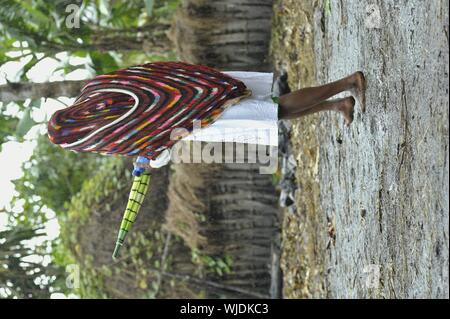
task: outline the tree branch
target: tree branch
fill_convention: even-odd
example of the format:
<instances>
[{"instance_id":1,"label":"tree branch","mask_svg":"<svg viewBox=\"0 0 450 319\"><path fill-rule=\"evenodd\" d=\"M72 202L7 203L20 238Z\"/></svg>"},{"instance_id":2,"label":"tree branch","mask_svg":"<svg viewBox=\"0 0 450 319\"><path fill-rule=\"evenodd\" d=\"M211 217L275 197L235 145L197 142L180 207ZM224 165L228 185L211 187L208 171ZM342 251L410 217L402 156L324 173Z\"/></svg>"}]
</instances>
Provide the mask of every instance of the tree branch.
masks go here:
<instances>
[{"instance_id":1,"label":"tree branch","mask_svg":"<svg viewBox=\"0 0 450 319\"><path fill-rule=\"evenodd\" d=\"M40 83L9 83L4 85L0 85L0 101L6 104L13 101L22 101L28 99L35 99L43 97L50 98L55 98L63 96L70 97L75 97L80 93L81 89L87 80L79 80L77 81L60 81Z\"/></svg>"}]
</instances>

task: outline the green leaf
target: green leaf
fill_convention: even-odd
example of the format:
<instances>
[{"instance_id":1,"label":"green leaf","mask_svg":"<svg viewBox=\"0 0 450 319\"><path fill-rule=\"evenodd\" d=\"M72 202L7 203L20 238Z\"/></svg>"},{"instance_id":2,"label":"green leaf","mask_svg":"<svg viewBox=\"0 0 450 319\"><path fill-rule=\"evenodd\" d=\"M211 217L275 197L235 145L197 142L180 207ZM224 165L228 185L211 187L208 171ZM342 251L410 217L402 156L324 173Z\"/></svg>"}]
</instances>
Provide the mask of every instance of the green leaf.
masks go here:
<instances>
[{"instance_id":1,"label":"green leaf","mask_svg":"<svg viewBox=\"0 0 450 319\"><path fill-rule=\"evenodd\" d=\"M20 120L16 128L16 132L15 133L16 137L20 139L24 137L26 134L36 123L32 118L31 115L31 105L25 109L23 117Z\"/></svg>"},{"instance_id":2,"label":"green leaf","mask_svg":"<svg viewBox=\"0 0 450 319\"><path fill-rule=\"evenodd\" d=\"M26 76L29 70L33 67L40 61L35 54L33 54L31 60L23 66L21 70L18 73L18 75L21 81L27 81L27 77Z\"/></svg>"},{"instance_id":3,"label":"green leaf","mask_svg":"<svg viewBox=\"0 0 450 319\"><path fill-rule=\"evenodd\" d=\"M89 54L91 58L93 65L93 67L97 73L98 74L102 74L111 72L119 68L117 62L109 53L91 52Z\"/></svg>"},{"instance_id":4,"label":"green leaf","mask_svg":"<svg viewBox=\"0 0 450 319\"><path fill-rule=\"evenodd\" d=\"M29 4L25 1L22 1L21 5L26 9L27 9L28 13L35 19L37 23L44 24L46 24L48 21L48 17L42 12L38 9L32 6L34 5Z\"/></svg>"},{"instance_id":5,"label":"green leaf","mask_svg":"<svg viewBox=\"0 0 450 319\"><path fill-rule=\"evenodd\" d=\"M79 51L74 51L73 50L72 55L78 57L83 57L83 58L87 56L89 54L85 51L77 50Z\"/></svg>"},{"instance_id":6,"label":"green leaf","mask_svg":"<svg viewBox=\"0 0 450 319\"><path fill-rule=\"evenodd\" d=\"M219 259L217 261L217 265L221 268L227 268L227 266L223 260Z\"/></svg>"},{"instance_id":7,"label":"green leaf","mask_svg":"<svg viewBox=\"0 0 450 319\"><path fill-rule=\"evenodd\" d=\"M154 2L154 0L145 0L146 11L148 16L151 17L153 12Z\"/></svg>"}]
</instances>

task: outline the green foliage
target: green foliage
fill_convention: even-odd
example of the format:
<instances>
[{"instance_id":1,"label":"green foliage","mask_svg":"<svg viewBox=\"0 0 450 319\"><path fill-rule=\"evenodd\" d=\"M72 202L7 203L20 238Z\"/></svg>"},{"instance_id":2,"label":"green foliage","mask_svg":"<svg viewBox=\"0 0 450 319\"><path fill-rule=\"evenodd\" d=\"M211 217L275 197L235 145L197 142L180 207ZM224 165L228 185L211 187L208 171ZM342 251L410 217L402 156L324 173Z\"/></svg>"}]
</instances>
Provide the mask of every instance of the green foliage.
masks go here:
<instances>
[{"instance_id":1,"label":"green foliage","mask_svg":"<svg viewBox=\"0 0 450 319\"><path fill-rule=\"evenodd\" d=\"M124 187L121 176L130 174L124 169L123 159L112 157L101 157L101 164L94 167L96 168L88 172L81 167L77 171L89 173L75 184L79 187L74 195L68 198L68 200L65 204L65 213L58 216L58 220L61 226L60 233L60 239L55 245L52 252L53 262L63 268L72 264L77 264L80 268L80 273L84 274L80 278L80 290L75 292L82 297L99 298L107 298L104 287L105 276L107 277L108 273L93 266L92 261L92 256L82 253L79 243L79 236L82 235L82 229L89 221L91 214L97 209L102 209L110 212L111 208L105 198L112 200L118 196ZM70 289L67 293L73 292Z\"/></svg>"},{"instance_id":2,"label":"green foliage","mask_svg":"<svg viewBox=\"0 0 450 319\"><path fill-rule=\"evenodd\" d=\"M180 0L158 0L154 1L132 0L127 1L101 0L86 0L79 2L68 0L47 1L41 0L0 0L0 64L25 57L32 57L20 74L23 81L28 70L46 56L52 56L59 52L66 51L73 55L82 56L90 55L92 59L92 67L99 73L106 73L119 67L121 55L113 52L134 51L143 52L142 46L136 46L142 39L152 37L160 31L160 27L168 28L175 10L179 4ZM79 15L79 22L77 26L70 22ZM151 57L151 51L143 55ZM44 53L39 59L36 53ZM153 28L156 23L159 27ZM10 53L15 53L13 58ZM126 58L127 53L122 56Z\"/></svg>"},{"instance_id":3,"label":"green foliage","mask_svg":"<svg viewBox=\"0 0 450 319\"><path fill-rule=\"evenodd\" d=\"M135 232L130 234L127 255L122 257L118 262L100 266L95 266L92 261L92 256L84 255L82 259L79 259L80 270L83 274L80 279L80 287L77 292L81 298L110 298L114 297L131 298L135 297L142 298L156 298L160 292L161 287L159 277L159 270L168 270L170 261L169 258L162 267L160 264L160 257L164 244L163 238L155 236L155 233L159 232L158 225L155 225L145 232ZM125 289L119 289L116 287L117 283L125 279L132 290L128 295Z\"/></svg>"},{"instance_id":4,"label":"green foliage","mask_svg":"<svg viewBox=\"0 0 450 319\"><path fill-rule=\"evenodd\" d=\"M21 203L23 210L15 213L9 212L10 224L14 230L27 229L31 241L43 235L33 230L41 227L48 219L45 208L49 208L55 212L62 227L70 225L65 225L65 217L68 205L73 197L78 194L83 185L89 181L91 176L105 163L110 163L106 157L90 154L77 154L66 151L61 148L50 143L46 136L40 136L37 141L37 145L29 162L25 163L22 177L14 182L19 195L13 199L12 204ZM40 266L39 274L55 274L50 282L53 291L64 291L66 287L64 270L66 265L75 263L75 259L71 254L67 247L61 244L62 239L57 239L52 242L46 242L47 250L42 252L42 256L48 256L51 248L52 263L44 267ZM21 281L20 287L10 292L12 297L23 297L33 291L34 296L48 298L50 295L45 295L29 284ZM39 255L39 248L27 248L27 254ZM8 268L7 277L14 276L13 268ZM23 276L19 269L14 271ZM37 287L41 289L51 289L48 287ZM105 165L105 169L111 166ZM1 259L0 264L5 263ZM2 246L0 250L5 250ZM23 272L27 273L26 268Z\"/></svg>"},{"instance_id":5,"label":"green foliage","mask_svg":"<svg viewBox=\"0 0 450 319\"><path fill-rule=\"evenodd\" d=\"M64 270L65 265L77 263L81 264L84 281L79 295L89 297L106 297L112 288L106 285L111 276L132 276L128 271L132 270L136 277L135 285L144 296L153 297L158 295L160 287L155 273L150 273L146 266L157 267L164 236L157 232L131 234L137 238L130 249L132 253L117 265L97 269L91 265L92 257L81 255L77 241L82 225L88 221L96 207L110 211L110 203L123 193L124 181L129 181L129 173L120 159L84 153L73 153L51 144L45 135L37 139L37 146L29 162L24 164L24 176L14 182L18 193L11 204L24 208L19 212L11 213L10 226L31 230L39 229L49 219L45 212L54 211L61 227L61 237L51 243L47 243L46 252L42 252L42 256L51 252L53 262L45 267L56 274ZM28 81L27 72L45 57L53 57L60 52L68 52L69 56L90 57L95 73L106 73L123 66L158 60L170 60L176 58L173 52L155 54L138 49L135 43L153 36L155 31L159 32L170 24L172 16L180 0L156 0L152 1L136 0L125 1L105 0L86 0L82 1L64 0L47 1L43 0L0 0L0 65L9 61L19 61L25 57L29 60L18 73L15 80ZM20 111L25 113L19 118L4 115L4 109L0 109L0 145L10 139L21 140L35 123L31 116L32 108L41 106L33 101L27 107L19 105ZM69 28L65 21L68 16L67 5L80 4L80 28ZM52 289L64 290L65 283L63 274L51 280ZM18 290L12 291L11 296L22 297L33 287L27 284L22 287L17 283ZM61 69L67 74L80 67L61 61ZM40 238L40 234L29 232L30 239ZM38 289L32 296L48 296L48 290L40 295ZM0 275L9 276L9 271L0 270ZM30 248L34 253L38 251Z\"/></svg>"},{"instance_id":6,"label":"green foliage","mask_svg":"<svg viewBox=\"0 0 450 319\"><path fill-rule=\"evenodd\" d=\"M31 115L34 108L39 108L41 104L40 98L39 100L32 100L27 106L23 105L26 103L14 103L13 106L17 107L19 111L18 114L11 115L6 113L6 104L0 104L0 150L1 152L2 144L8 141L23 141L25 136L32 127L39 123L34 120Z\"/></svg>"},{"instance_id":7,"label":"green foliage","mask_svg":"<svg viewBox=\"0 0 450 319\"><path fill-rule=\"evenodd\" d=\"M151 17L153 13L154 1L154 0L145 0L145 1L147 16Z\"/></svg>"},{"instance_id":8,"label":"green foliage","mask_svg":"<svg viewBox=\"0 0 450 319\"><path fill-rule=\"evenodd\" d=\"M223 257L215 256L210 256L206 254L202 253L198 249L193 249L191 252L192 262L199 266L198 270L198 275L202 276L206 275L202 272L206 272L206 274L215 274L222 276L231 272L232 268L232 258L228 255L224 255Z\"/></svg>"},{"instance_id":9,"label":"green foliage","mask_svg":"<svg viewBox=\"0 0 450 319\"><path fill-rule=\"evenodd\" d=\"M79 183L80 188L74 196L70 197L70 201L65 204L66 212L58 219L61 225L60 236L66 249L59 249L59 258L62 262L67 258L62 258L62 253L71 251L74 252L74 256L68 256L68 260L75 260L75 256L79 255L78 238L79 235L78 230L82 228L89 220L90 214L97 209L110 211L111 208L109 203L120 195L119 191L123 191L124 186L120 179L124 174L131 175L125 170L122 158L108 157L89 176L85 176ZM109 201L104 200L109 197Z\"/></svg>"},{"instance_id":10,"label":"green foliage","mask_svg":"<svg viewBox=\"0 0 450 319\"><path fill-rule=\"evenodd\" d=\"M1 150L1 145L11 139L11 137L15 134L17 125L18 125L19 121L19 119L1 114L1 108L0 111L0 152Z\"/></svg>"},{"instance_id":11,"label":"green foliage","mask_svg":"<svg viewBox=\"0 0 450 319\"><path fill-rule=\"evenodd\" d=\"M0 231L0 297L7 298L49 298L51 291L51 284L59 273L58 268L46 265L42 261L42 257L46 255L46 247L48 242L44 241L40 246L33 248L27 243L31 240L39 238L45 235L42 228L31 228L18 225L12 229Z\"/></svg>"},{"instance_id":12,"label":"green foliage","mask_svg":"<svg viewBox=\"0 0 450 319\"><path fill-rule=\"evenodd\" d=\"M98 266L93 263L93 257L86 253L80 245L80 238L85 235L86 225L97 218L93 214L100 210L113 214L113 205L123 193L129 191L130 174L121 158L96 156L83 158L83 154L72 154L48 143L45 137L39 141L33 160L32 167L39 167L38 171L41 175L47 168L49 176L43 178L41 186L38 178L30 170L25 174L37 179L30 184L23 182L31 177L25 178L21 182L27 185L39 185L29 191L35 193L50 192L44 201L54 209L60 209L57 214L60 225L60 239L54 242L52 252L53 265L61 270L74 263L80 267L80 288L74 291L65 287L65 276L61 276L52 284L65 293L75 293L83 298L100 298L123 297L155 298L163 296L168 285L163 286L160 271L170 271L173 259L170 252L162 265L161 256L163 252L166 236L161 230L161 225L156 222L142 232L132 232L127 241L127 250L119 261L106 265ZM231 256L210 256L192 250L192 262L198 266L196 275L201 278L209 274L221 276L230 272L232 268ZM63 185L59 188L50 183L58 182L64 184L66 179L55 173L64 168L71 186ZM121 289L116 286L118 282L127 282L131 289ZM57 162L53 167L48 161L51 157ZM65 196L62 202L58 196ZM69 167L64 162L74 165ZM74 194L69 193L72 187Z\"/></svg>"},{"instance_id":13,"label":"green foliage","mask_svg":"<svg viewBox=\"0 0 450 319\"><path fill-rule=\"evenodd\" d=\"M89 53L89 55L93 63L93 67L97 74L102 74L111 72L119 68L119 67L117 60L111 55L112 54L93 51Z\"/></svg>"},{"instance_id":14,"label":"green foliage","mask_svg":"<svg viewBox=\"0 0 450 319\"><path fill-rule=\"evenodd\" d=\"M105 198L116 199L113 197L118 196L117 190L122 190L124 185L118 176L123 175L124 171L130 174L125 170L122 159L116 157L112 157L104 160L101 167L97 167L90 175L92 176L86 176L83 180L81 189L71 199L67 215L69 220L81 225L87 221L90 213L101 205L101 208L110 211L111 208L109 203L105 202Z\"/></svg>"},{"instance_id":15,"label":"green foliage","mask_svg":"<svg viewBox=\"0 0 450 319\"><path fill-rule=\"evenodd\" d=\"M134 232L129 235L126 255L122 256L120 260L110 264L99 266L95 266L92 261L92 256L82 253L76 241L77 239L74 234L83 230L76 220L71 220L73 226L70 230L73 236L64 236L67 256L63 259L67 265L69 260L75 260L83 274L80 283L80 288L77 292L81 298L103 298L120 297L129 298L133 297L146 298L156 298L161 288L159 274L161 270L168 271L171 257L167 258L163 266L160 258L164 245L164 237L160 236L160 225L155 224L143 232ZM126 289L118 289L115 284L125 279L133 292L129 295L126 294Z\"/></svg>"},{"instance_id":16,"label":"green foliage","mask_svg":"<svg viewBox=\"0 0 450 319\"><path fill-rule=\"evenodd\" d=\"M35 102L37 103L32 103L29 107L25 108L23 116L21 118L16 126L15 137L19 139L23 139L23 138L26 134L36 123L31 116L32 107L36 105L36 104L40 102Z\"/></svg>"},{"instance_id":17,"label":"green foliage","mask_svg":"<svg viewBox=\"0 0 450 319\"><path fill-rule=\"evenodd\" d=\"M67 213L59 217L61 225L60 243L54 248L53 258L55 263L63 267L70 264L77 264L80 268L80 288L76 292L81 298L104 298L119 297L128 298L132 297L149 298L156 298L161 292L161 282L160 271L169 271L172 258L169 254L162 265L161 256L164 249L166 237L161 230L161 225L157 222L151 222L148 228L144 231L130 233L127 242L127 249L118 261L100 266L94 265L92 256L86 253L80 245L80 237L85 235L86 224L92 222L97 217L93 216L97 210L102 210L109 214L117 213L111 206L124 191L129 191L129 183L131 176L129 172L124 166L123 160L119 158L108 158L106 162L91 176L86 179L77 195L73 196L71 201L67 206ZM130 295L127 294L127 289L119 289L116 284L125 280L130 287Z\"/></svg>"},{"instance_id":18,"label":"green foliage","mask_svg":"<svg viewBox=\"0 0 450 319\"><path fill-rule=\"evenodd\" d=\"M25 211L35 212L39 209L45 206L59 214L64 212L66 203L79 192L84 181L88 179L101 166L107 161L105 157L86 153L76 153L65 150L51 143L46 136L40 136L37 141L37 145L29 162L25 163L23 177L15 181L16 190L19 192L21 198L26 200L25 207Z\"/></svg>"}]
</instances>

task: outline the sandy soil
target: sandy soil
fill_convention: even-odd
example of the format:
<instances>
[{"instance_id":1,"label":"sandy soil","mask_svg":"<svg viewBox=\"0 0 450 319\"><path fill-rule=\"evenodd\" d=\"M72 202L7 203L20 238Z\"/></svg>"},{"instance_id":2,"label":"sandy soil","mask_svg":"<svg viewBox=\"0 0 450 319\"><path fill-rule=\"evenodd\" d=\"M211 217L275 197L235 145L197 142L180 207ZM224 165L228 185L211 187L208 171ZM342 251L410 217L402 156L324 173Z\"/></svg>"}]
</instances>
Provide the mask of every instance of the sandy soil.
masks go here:
<instances>
[{"instance_id":1,"label":"sandy soil","mask_svg":"<svg viewBox=\"0 0 450 319\"><path fill-rule=\"evenodd\" d=\"M363 70L368 78L367 111L362 115L357 105L354 122L350 128L344 127L343 118L331 113L312 116L295 122L291 138L295 146L298 165L297 179L299 184L298 211L294 214L286 214L283 225L283 248L281 264L284 274L284 296L288 298L315 297L356 298L382 298L449 297L448 271L449 267L448 94L449 49L448 34L448 4L446 0L416 1L373 0L369 6L359 1L311 1L277 0L274 7L274 21L273 54L278 67L288 70L291 89L330 82L358 70Z\"/></svg>"}]
</instances>

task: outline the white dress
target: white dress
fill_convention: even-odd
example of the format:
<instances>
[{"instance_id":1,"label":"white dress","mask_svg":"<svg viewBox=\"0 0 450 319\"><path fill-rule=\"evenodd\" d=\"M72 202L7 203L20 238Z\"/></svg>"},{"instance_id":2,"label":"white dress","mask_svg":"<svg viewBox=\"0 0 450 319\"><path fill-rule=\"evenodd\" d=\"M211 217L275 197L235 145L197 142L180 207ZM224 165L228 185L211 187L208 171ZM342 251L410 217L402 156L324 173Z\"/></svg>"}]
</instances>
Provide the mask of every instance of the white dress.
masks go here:
<instances>
[{"instance_id":1,"label":"white dress","mask_svg":"<svg viewBox=\"0 0 450 319\"><path fill-rule=\"evenodd\" d=\"M236 79L240 80L252 91L252 95L225 109L218 119L207 127L196 129L182 140L212 142L231 142L277 146L278 144L278 105L272 101L273 73L234 71L225 71L224 73ZM163 166L170 160L170 151L166 150L153 160L150 161L150 165L155 168Z\"/></svg>"},{"instance_id":2,"label":"white dress","mask_svg":"<svg viewBox=\"0 0 450 319\"><path fill-rule=\"evenodd\" d=\"M278 129L277 125L278 117L278 106L272 100L272 93L273 73L230 71L224 73L236 79L240 80L252 91L252 95L227 108L216 121L207 127L198 130L185 137L184 140L190 140L212 142L232 142L278 146Z\"/></svg>"}]
</instances>

